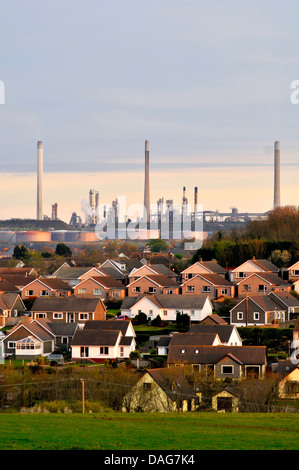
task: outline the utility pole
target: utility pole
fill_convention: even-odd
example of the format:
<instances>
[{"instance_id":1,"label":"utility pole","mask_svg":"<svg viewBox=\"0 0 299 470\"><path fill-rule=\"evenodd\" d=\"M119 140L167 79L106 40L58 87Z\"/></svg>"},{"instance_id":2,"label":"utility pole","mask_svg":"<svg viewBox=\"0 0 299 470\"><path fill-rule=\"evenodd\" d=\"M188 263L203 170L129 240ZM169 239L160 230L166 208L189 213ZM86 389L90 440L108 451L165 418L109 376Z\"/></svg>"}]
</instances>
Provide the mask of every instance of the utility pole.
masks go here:
<instances>
[{"instance_id":1,"label":"utility pole","mask_svg":"<svg viewBox=\"0 0 299 470\"><path fill-rule=\"evenodd\" d=\"M82 413L85 413L85 398L84 383L84 379L80 379L80 380L82 384Z\"/></svg>"}]
</instances>

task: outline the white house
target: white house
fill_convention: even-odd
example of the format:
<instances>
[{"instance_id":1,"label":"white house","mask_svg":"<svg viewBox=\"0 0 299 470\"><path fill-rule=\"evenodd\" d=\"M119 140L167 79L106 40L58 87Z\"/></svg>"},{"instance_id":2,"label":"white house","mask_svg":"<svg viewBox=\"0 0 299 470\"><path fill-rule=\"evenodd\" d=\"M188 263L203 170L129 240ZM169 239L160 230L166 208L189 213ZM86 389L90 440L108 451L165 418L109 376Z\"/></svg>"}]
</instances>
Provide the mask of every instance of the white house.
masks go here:
<instances>
[{"instance_id":1,"label":"white house","mask_svg":"<svg viewBox=\"0 0 299 470\"><path fill-rule=\"evenodd\" d=\"M186 314L190 316L191 322L199 322L208 316L212 314L213 307L209 296L203 295L178 295L156 294L154 295L146 295L135 297L126 297L123 302L121 308L122 315L126 315L130 318L135 318L140 312L145 313L151 321L159 315L162 321L176 321L177 313Z\"/></svg>"}]
</instances>

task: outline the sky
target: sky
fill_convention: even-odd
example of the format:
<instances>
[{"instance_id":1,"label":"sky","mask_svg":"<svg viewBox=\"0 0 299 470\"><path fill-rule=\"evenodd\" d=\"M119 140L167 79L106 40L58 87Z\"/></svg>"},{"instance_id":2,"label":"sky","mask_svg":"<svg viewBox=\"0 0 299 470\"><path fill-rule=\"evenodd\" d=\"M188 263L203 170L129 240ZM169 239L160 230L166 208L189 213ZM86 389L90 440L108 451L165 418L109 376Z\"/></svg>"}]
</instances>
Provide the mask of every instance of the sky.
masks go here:
<instances>
[{"instance_id":1,"label":"sky","mask_svg":"<svg viewBox=\"0 0 299 470\"><path fill-rule=\"evenodd\" d=\"M0 81L4 86L4 101L0 106L0 185L1 197L0 218L36 217L36 146L39 139L44 145L44 214L51 215L51 204L58 202L58 216L68 223L73 210L82 216L81 205L91 188L99 191L101 203L109 203L118 196L126 196L128 204L143 203L144 165L144 141L150 141L150 167L151 203L162 197L181 203L182 189L186 185L188 199L192 202L194 186L198 187L200 202L205 210L229 211L234 206L241 212L264 212L273 208L273 155L274 141L279 139L281 146L281 204L298 205L299 155L299 105L291 101L291 83L299 79L298 28L299 5L297 1L217 0L88 0L42 0L2 0L0 22Z\"/></svg>"}]
</instances>

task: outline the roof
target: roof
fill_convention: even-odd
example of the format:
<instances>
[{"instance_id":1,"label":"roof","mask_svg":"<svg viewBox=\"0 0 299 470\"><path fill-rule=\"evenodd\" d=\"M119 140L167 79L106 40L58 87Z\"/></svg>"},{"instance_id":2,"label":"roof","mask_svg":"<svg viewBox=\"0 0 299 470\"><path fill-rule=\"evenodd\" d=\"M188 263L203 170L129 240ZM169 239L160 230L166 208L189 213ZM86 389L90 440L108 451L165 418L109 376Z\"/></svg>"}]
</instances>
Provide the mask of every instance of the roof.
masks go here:
<instances>
[{"instance_id":1,"label":"roof","mask_svg":"<svg viewBox=\"0 0 299 470\"><path fill-rule=\"evenodd\" d=\"M82 280L79 285L80 285L86 281L88 280L92 280L98 283L107 288L125 288L125 286L119 281L108 275L104 276L94 276Z\"/></svg>"},{"instance_id":2,"label":"roof","mask_svg":"<svg viewBox=\"0 0 299 470\"><path fill-rule=\"evenodd\" d=\"M89 271L92 267L76 267L62 266L57 270L53 273L53 277L55 277L63 280L64 278L65 280L72 279L77 279L82 275Z\"/></svg>"},{"instance_id":3,"label":"roof","mask_svg":"<svg viewBox=\"0 0 299 470\"><path fill-rule=\"evenodd\" d=\"M203 278L204 279L208 281L214 285L219 286L232 286L233 284L229 281L218 274L202 273L201 274L197 274L191 278L187 279L182 285L184 285L191 282L197 277Z\"/></svg>"},{"instance_id":4,"label":"roof","mask_svg":"<svg viewBox=\"0 0 299 470\"><path fill-rule=\"evenodd\" d=\"M218 362L229 354L233 354L237 360L242 362L245 365L264 365L266 362L266 346L200 346L196 348L193 346L174 346L169 347L168 363L212 364L214 364ZM182 349L184 349L186 353L181 353Z\"/></svg>"},{"instance_id":5,"label":"roof","mask_svg":"<svg viewBox=\"0 0 299 470\"><path fill-rule=\"evenodd\" d=\"M12 292L8 292L10 293L6 293L0 294L0 299L3 304L1 305L5 305L7 309L12 309L18 299L18 298L22 301L21 297L20 296L16 291L16 293Z\"/></svg>"},{"instance_id":6,"label":"roof","mask_svg":"<svg viewBox=\"0 0 299 470\"><path fill-rule=\"evenodd\" d=\"M253 273L239 281L236 283L239 284L244 282L248 282L249 279L253 276L257 276L269 283L273 285L281 286L282 285L289 286L290 288L290 284L285 280L284 280L276 274L268 272L260 272L258 273Z\"/></svg>"},{"instance_id":7,"label":"roof","mask_svg":"<svg viewBox=\"0 0 299 470\"><path fill-rule=\"evenodd\" d=\"M79 324L75 323L50 322L48 319L34 319L31 323L35 322L39 324L43 327L48 330L55 336L73 336Z\"/></svg>"},{"instance_id":8,"label":"roof","mask_svg":"<svg viewBox=\"0 0 299 470\"><path fill-rule=\"evenodd\" d=\"M186 309L202 309L206 301L210 297L207 295L200 295L194 294L190 295L186 294L175 295L163 294L148 294L135 297L131 296L125 297L121 305L121 309L129 309L131 308L142 299L147 298L152 302L159 308Z\"/></svg>"},{"instance_id":9,"label":"roof","mask_svg":"<svg viewBox=\"0 0 299 470\"><path fill-rule=\"evenodd\" d=\"M248 260L243 263L236 268L235 268L231 271L234 271L238 269L244 265L245 263L250 262L250 263L255 265L258 269L260 272L260 270L268 272L279 272L279 268L267 260L265 259L257 259L253 258L253 259Z\"/></svg>"},{"instance_id":10,"label":"roof","mask_svg":"<svg viewBox=\"0 0 299 470\"><path fill-rule=\"evenodd\" d=\"M54 339L54 335L50 332L46 330L42 326L35 322L30 322L32 323L20 324L18 325L10 331L7 335L5 339L9 338L12 334L13 336L15 341L17 341L25 337L24 332L28 331L28 335L32 335L36 337L41 341L46 342L44 341L49 341Z\"/></svg>"},{"instance_id":11,"label":"roof","mask_svg":"<svg viewBox=\"0 0 299 470\"><path fill-rule=\"evenodd\" d=\"M199 323L204 324L206 324L208 321L210 325L210 321L211 322L217 325L227 325L227 323L222 317L217 314L211 314L206 317Z\"/></svg>"},{"instance_id":12,"label":"roof","mask_svg":"<svg viewBox=\"0 0 299 470\"><path fill-rule=\"evenodd\" d=\"M29 275L14 273L3 273L5 274L1 274L1 278L6 280L6 281L19 288L23 287L24 286L35 280L38 277L35 275Z\"/></svg>"},{"instance_id":13,"label":"roof","mask_svg":"<svg viewBox=\"0 0 299 470\"><path fill-rule=\"evenodd\" d=\"M280 310L284 309L268 295L264 295L260 294L262 295L248 295L248 301L254 302L257 305L263 310L266 312L271 312L279 310ZM240 304L245 302L247 298L243 298L240 302L231 309L231 311L235 309L235 308L239 308Z\"/></svg>"},{"instance_id":14,"label":"roof","mask_svg":"<svg viewBox=\"0 0 299 470\"><path fill-rule=\"evenodd\" d=\"M169 347L181 345L179 346L195 346L212 345L217 337L217 332L205 331L207 332L199 332L177 333L172 335L169 343Z\"/></svg>"},{"instance_id":15,"label":"roof","mask_svg":"<svg viewBox=\"0 0 299 470\"><path fill-rule=\"evenodd\" d=\"M7 280L2 278L0 278L0 292L19 292L19 290L14 284Z\"/></svg>"},{"instance_id":16,"label":"roof","mask_svg":"<svg viewBox=\"0 0 299 470\"><path fill-rule=\"evenodd\" d=\"M120 330L112 330L86 329L81 329L83 330L78 329L75 334L71 344L73 346L77 346L81 345L88 346L114 346L116 343L118 338L121 333Z\"/></svg>"},{"instance_id":17,"label":"roof","mask_svg":"<svg viewBox=\"0 0 299 470\"><path fill-rule=\"evenodd\" d=\"M36 298L30 310L30 311L35 312L61 311L64 312L93 312L97 308L98 304L102 304L104 306L103 302L100 299L93 296L80 296L72 295L68 297L54 297Z\"/></svg>"},{"instance_id":18,"label":"roof","mask_svg":"<svg viewBox=\"0 0 299 470\"><path fill-rule=\"evenodd\" d=\"M231 337L232 334L235 329L234 325L224 324L217 325L209 324L196 324L192 325L191 326L189 331L192 333L206 333L215 334L217 333L222 343L227 343Z\"/></svg>"},{"instance_id":19,"label":"roof","mask_svg":"<svg viewBox=\"0 0 299 470\"><path fill-rule=\"evenodd\" d=\"M183 273L188 270L189 271L191 267L197 264L202 266L208 270L212 273L219 274L225 274L226 272L226 270L215 261L202 261L202 259L199 260L191 265L187 268L182 271L182 273Z\"/></svg>"},{"instance_id":20,"label":"roof","mask_svg":"<svg viewBox=\"0 0 299 470\"><path fill-rule=\"evenodd\" d=\"M108 330L121 331L122 335L125 336L129 327L131 323L130 320L90 320L84 324L84 330L90 330L88 329L97 330Z\"/></svg>"},{"instance_id":21,"label":"roof","mask_svg":"<svg viewBox=\"0 0 299 470\"><path fill-rule=\"evenodd\" d=\"M51 277L47 278L36 278L32 281L31 281L24 285L24 288L27 288L32 282L39 281L54 290L66 290L70 291L73 289L67 283L60 279L58 278Z\"/></svg>"},{"instance_id":22,"label":"roof","mask_svg":"<svg viewBox=\"0 0 299 470\"><path fill-rule=\"evenodd\" d=\"M273 291L270 293L269 294L274 300L277 299L277 301L282 303L288 307L299 307L299 300L294 297L290 292L280 291Z\"/></svg>"}]
</instances>

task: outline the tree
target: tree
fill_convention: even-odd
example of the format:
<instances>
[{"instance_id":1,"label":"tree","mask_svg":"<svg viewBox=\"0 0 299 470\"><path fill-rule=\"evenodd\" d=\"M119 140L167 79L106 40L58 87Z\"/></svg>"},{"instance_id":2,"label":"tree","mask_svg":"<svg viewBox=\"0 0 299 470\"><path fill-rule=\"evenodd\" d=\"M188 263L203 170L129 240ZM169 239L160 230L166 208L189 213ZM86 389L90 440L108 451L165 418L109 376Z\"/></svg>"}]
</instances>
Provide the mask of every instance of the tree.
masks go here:
<instances>
[{"instance_id":1,"label":"tree","mask_svg":"<svg viewBox=\"0 0 299 470\"><path fill-rule=\"evenodd\" d=\"M151 239L148 244L149 249L150 247L151 252L163 252L167 251L169 247L166 241L165 241L161 239Z\"/></svg>"},{"instance_id":2,"label":"tree","mask_svg":"<svg viewBox=\"0 0 299 470\"><path fill-rule=\"evenodd\" d=\"M65 257L72 256L72 252L70 248L66 245L64 243L60 243L56 245L56 247L55 254L59 256L63 256Z\"/></svg>"},{"instance_id":3,"label":"tree","mask_svg":"<svg viewBox=\"0 0 299 470\"><path fill-rule=\"evenodd\" d=\"M22 245L16 245L13 252L13 258L18 259L27 259L29 256L29 249Z\"/></svg>"}]
</instances>

